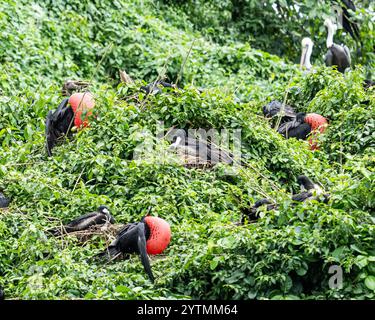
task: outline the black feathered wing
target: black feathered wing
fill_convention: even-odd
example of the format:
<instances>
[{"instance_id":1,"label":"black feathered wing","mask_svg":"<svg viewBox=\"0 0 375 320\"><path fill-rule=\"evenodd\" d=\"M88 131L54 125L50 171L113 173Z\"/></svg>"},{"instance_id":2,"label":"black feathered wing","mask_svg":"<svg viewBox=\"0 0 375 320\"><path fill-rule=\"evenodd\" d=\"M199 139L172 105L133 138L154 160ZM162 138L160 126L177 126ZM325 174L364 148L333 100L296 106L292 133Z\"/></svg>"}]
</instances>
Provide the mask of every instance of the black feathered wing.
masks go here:
<instances>
[{"instance_id":1,"label":"black feathered wing","mask_svg":"<svg viewBox=\"0 0 375 320\"><path fill-rule=\"evenodd\" d=\"M115 258L121 253L125 254L138 253L142 262L144 269L148 275L151 281L154 281L154 276L153 276L151 268L146 249L145 226L143 222L138 223L130 223L124 226L119 232L117 237L102 254L102 256L106 256L111 259Z\"/></svg>"},{"instance_id":2,"label":"black feathered wing","mask_svg":"<svg viewBox=\"0 0 375 320\"><path fill-rule=\"evenodd\" d=\"M342 20L343 18L343 27L351 36L355 41L359 41L361 40L360 35L360 31L358 25L353 21L352 20L352 16L349 12L348 9L353 11L354 13L356 10L356 8L354 4L351 0L344 0L340 1L342 2L344 6L342 7L343 11Z\"/></svg>"},{"instance_id":3,"label":"black feathered wing","mask_svg":"<svg viewBox=\"0 0 375 320\"><path fill-rule=\"evenodd\" d=\"M52 156L52 149L55 145L60 137L67 134L72 125L72 120L73 122L74 115L73 111L69 105L68 107L69 98L65 98L60 104L55 112L49 111L46 120L46 127L45 131L46 139L46 147L48 156Z\"/></svg>"},{"instance_id":4,"label":"black feathered wing","mask_svg":"<svg viewBox=\"0 0 375 320\"><path fill-rule=\"evenodd\" d=\"M101 214L97 212L92 212L81 216L63 226L55 228L48 230L48 232L50 232L56 236L56 235L60 235L63 233L67 233L85 230L94 225L99 224L101 219L105 220L105 215Z\"/></svg>"},{"instance_id":5,"label":"black feathered wing","mask_svg":"<svg viewBox=\"0 0 375 320\"><path fill-rule=\"evenodd\" d=\"M310 191L306 191L302 192L298 194L292 196L292 200L294 201L303 202L308 199L312 197L313 195L314 194Z\"/></svg>"},{"instance_id":6,"label":"black feathered wing","mask_svg":"<svg viewBox=\"0 0 375 320\"><path fill-rule=\"evenodd\" d=\"M107 218L105 214L98 212L92 212L81 216L72 221L68 224L66 226L66 230L70 229L75 231L79 231L84 230L94 225L100 224L104 224L107 220Z\"/></svg>"},{"instance_id":7,"label":"black feathered wing","mask_svg":"<svg viewBox=\"0 0 375 320\"><path fill-rule=\"evenodd\" d=\"M326 55L325 61L327 66L337 66L337 70L342 73L344 73L346 69L350 67L351 62L350 53L348 48L340 45L334 44L329 48L329 49Z\"/></svg>"},{"instance_id":8,"label":"black feathered wing","mask_svg":"<svg viewBox=\"0 0 375 320\"><path fill-rule=\"evenodd\" d=\"M291 106L282 103L278 101L272 101L267 105L263 107L263 112L264 116L269 117L273 117L277 116L283 109L283 113L282 116L284 117L291 118L295 118L296 114L294 110Z\"/></svg>"},{"instance_id":9,"label":"black feathered wing","mask_svg":"<svg viewBox=\"0 0 375 320\"><path fill-rule=\"evenodd\" d=\"M296 119L291 121L281 124L278 130L277 131L285 137L288 138L295 138L305 140L310 132L311 132L311 128L310 125L298 119Z\"/></svg>"},{"instance_id":10,"label":"black feathered wing","mask_svg":"<svg viewBox=\"0 0 375 320\"><path fill-rule=\"evenodd\" d=\"M329 67L333 65L333 54L329 48L325 56L325 63L327 67Z\"/></svg>"},{"instance_id":11,"label":"black feathered wing","mask_svg":"<svg viewBox=\"0 0 375 320\"><path fill-rule=\"evenodd\" d=\"M141 261L143 265L145 271L148 275L151 281L154 282L154 277L151 268L146 248L145 227L144 223L139 223L137 227L138 231L138 238L137 243Z\"/></svg>"},{"instance_id":12,"label":"black feathered wing","mask_svg":"<svg viewBox=\"0 0 375 320\"><path fill-rule=\"evenodd\" d=\"M174 88L177 87L173 84L162 81L158 81L160 82L158 83L164 87L170 88Z\"/></svg>"},{"instance_id":13,"label":"black feathered wing","mask_svg":"<svg viewBox=\"0 0 375 320\"><path fill-rule=\"evenodd\" d=\"M136 252L136 246L131 246L132 243L136 242L136 227L137 223L128 223L121 228L118 232L116 239L112 241L110 245L106 248L104 252L99 255L101 257L106 257L110 260L112 260L119 256L122 253L132 253Z\"/></svg>"}]
</instances>

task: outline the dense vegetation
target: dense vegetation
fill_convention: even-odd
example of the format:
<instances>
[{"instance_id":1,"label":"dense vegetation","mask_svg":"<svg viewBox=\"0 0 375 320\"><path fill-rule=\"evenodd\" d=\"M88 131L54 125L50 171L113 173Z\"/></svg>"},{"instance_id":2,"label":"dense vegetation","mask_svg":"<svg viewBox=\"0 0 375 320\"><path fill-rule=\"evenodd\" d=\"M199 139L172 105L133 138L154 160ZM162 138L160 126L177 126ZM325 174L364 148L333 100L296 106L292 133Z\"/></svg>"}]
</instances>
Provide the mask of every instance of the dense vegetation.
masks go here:
<instances>
[{"instance_id":1,"label":"dense vegetation","mask_svg":"<svg viewBox=\"0 0 375 320\"><path fill-rule=\"evenodd\" d=\"M0 283L9 298L36 299L75 299L79 298L132 299L142 298L301 299L373 299L375 295L375 216L375 90L363 90L362 80L373 73L374 63L373 3L364 1L358 11L364 43L356 68L344 76L336 71L322 66L325 36L322 13L329 13L330 0L314 6L315 1L269 1L260 9L256 1L130 1L46 0L37 2L5 0L0 3L0 190L12 199L10 209L0 211ZM138 221L150 205L153 213L165 219L171 224L173 238L164 255L152 258L152 266L157 279L154 286L147 278L137 257L117 263L103 264L91 258L105 248L106 238L97 235L83 245L75 237L53 238L45 230L96 208L105 203L119 223ZM154 138L158 121L163 121L165 128L229 128L242 130L242 153L247 161L245 167L218 165L210 170L186 168L172 159L163 163L158 161L167 144ZM48 110L54 110L61 100L61 84L69 78L89 80L95 97L97 118L90 127L54 149L54 158L47 158L44 146L44 123ZM320 151L310 152L306 142L282 138L261 115L261 106L273 99L285 100L299 111L317 112L328 118L330 125L321 142L323 146ZM320 182L332 195L328 205L314 201L291 206L290 193L298 191L296 177L303 173ZM237 226L243 210L265 195L281 204L279 210L264 213L257 223ZM153 81L162 73L173 83L178 79L181 90L145 98L137 89L146 81ZM300 39L309 35L316 43L313 61L315 72L302 73L295 64L300 53ZM340 265L344 271L342 289L329 289L330 265ZM155 142L156 147L140 160L132 159L137 146L146 140ZM137 82L131 86L119 82L118 69L126 70ZM341 31L340 39L356 50L354 42ZM271 5L277 2L283 9L283 18L278 16ZM301 15L293 14L292 2L300 3Z\"/></svg>"}]
</instances>

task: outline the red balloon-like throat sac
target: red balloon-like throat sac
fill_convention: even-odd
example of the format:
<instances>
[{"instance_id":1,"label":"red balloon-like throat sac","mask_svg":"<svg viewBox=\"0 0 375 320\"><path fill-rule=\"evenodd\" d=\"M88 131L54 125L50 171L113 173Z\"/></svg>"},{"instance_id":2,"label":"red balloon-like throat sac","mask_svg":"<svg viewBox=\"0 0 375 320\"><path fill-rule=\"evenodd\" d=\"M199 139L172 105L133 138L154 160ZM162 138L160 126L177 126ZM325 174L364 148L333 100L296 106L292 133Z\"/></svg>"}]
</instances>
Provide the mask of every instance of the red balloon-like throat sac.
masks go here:
<instances>
[{"instance_id":1,"label":"red balloon-like throat sac","mask_svg":"<svg viewBox=\"0 0 375 320\"><path fill-rule=\"evenodd\" d=\"M166 249L170 242L171 238L171 232L170 225L164 220L160 218L148 216L144 219L147 224L150 230L150 234L149 238L146 243L146 249L148 254L160 254Z\"/></svg>"},{"instance_id":2,"label":"red balloon-like throat sac","mask_svg":"<svg viewBox=\"0 0 375 320\"><path fill-rule=\"evenodd\" d=\"M73 110L74 114L74 125L79 128L80 127L85 127L89 126L88 117L92 115L92 110L95 106L95 102L93 97L91 93L87 92L83 93L73 93L69 99L69 103L71 106Z\"/></svg>"}]
</instances>

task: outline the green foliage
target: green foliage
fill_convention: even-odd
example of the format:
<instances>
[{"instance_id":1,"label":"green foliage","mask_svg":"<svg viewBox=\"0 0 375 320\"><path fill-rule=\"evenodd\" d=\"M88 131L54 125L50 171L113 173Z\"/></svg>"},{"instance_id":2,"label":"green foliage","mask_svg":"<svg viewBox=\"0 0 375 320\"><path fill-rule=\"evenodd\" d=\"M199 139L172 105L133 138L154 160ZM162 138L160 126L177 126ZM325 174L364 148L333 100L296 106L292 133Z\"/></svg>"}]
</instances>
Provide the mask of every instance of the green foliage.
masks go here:
<instances>
[{"instance_id":1,"label":"green foliage","mask_svg":"<svg viewBox=\"0 0 375 320\"><path fill-rule=\"evenodd\" d=\"M256 36L253 47L244 41L247 32L257 30L274 17L271 0L266 3L262 18L254 1L198 1L168 6L148 1L45 1L38 3L8 0L0 3L0 41L4 50L0 52L0 190L12 199L9 210L0 210L0 283L9 298L36 299L167 299L171 298L270 299L373 299L375 270L374 233L375 182L374 163L374 90L362 90L362 82L369 64L343 76L335 70L319 67L307 75L285 60L298 53L301 34L294 32L301 27L287 11L286 22L273 19L269 31ZM138 256L118 263L103 264L93 258L106 247L106 239L97 235L82 245L75 237L51 238L46 230L95 209L102 204L108 205L119 224L140 220L148 207L171 224L173 239L164 255L150 259L157 281L153 286L144 274ZM243 166L218 165L210 170L188 169L180 165L177 158L166 153L167 143L154 138L161 121L165 128L241 129ZM90 127L81 131L54 149L54 157L47 159L44 144L45 116L61 102L61 83L68 78L83 78L91 81L96 103L95 116ZM306 142L282 138L261 115L261 107L271 99L285 99L299 111L320 113L329 119L329 130L321 137L322 151L310 152ZM332 195L328 204L313 202L292 206L289 193L298 191L296 176L303 173L320 182ZM237 227L242 211L265 196L281 204L277 211L265 212L257 223ZM162 95L146 97L137 89L146 81L151 81L164 72L172 82L179 77L180 90L165 90ZM344 271L343 289L332 290L328 286L330 265L340 265ZM131 85L118 84L117 69L124 69L137 81ZM154 143L146 158L133 159L141 143ZM288 35L276 32L284 22L292 36L282 47L273 42L277 36L282 42ZM320 25L319 11L311 12L312 31ZM282 58L256 48L283 54ZM191 52L182 71L182 65L191 46ZM302 10L312 7L308 0ZM282 51L267 50L274 45ZM234 41L232 35L245 34ZM281 5L289 6L289 1L281 1Z\"/></svg>"},{"instance_id":2,"label":"green foliage","mask_svg":"<svg viewBox=\"0 0 375 320\"><path fill-rule=\"evenodd\" d=\"M325 18L330 16L336 19L334 11L334 5L341 5L341 0L326 0L322 1L308 0L287 0L279 1L273 0L262 2L261 6L257 0L228 0L224 1L212 0L207 1L195 0L184 1L176 0L162 0L166 7L174 7L170 15L175 23L181 27L193 27L209 37L224 44L229 39L234 38L249 42L255 47L274 54L281 55L292 61L297 62L300 54L300 45L302 37L310 37L315 43L313 55L313 61L318 64L322 64L322 54L326 49L325 41L326 37L326 31L323 23ZM346 43L350 48L355 62L368 66L367 72L370 77L375 66L374 37L375 28L373 18L375 9L373 1L355 1L357 9L351 18L359 24L362 42L357 43L349 37L345 30L340 28L335 38L336 43ZM182 20L174 18L174 11L178 11L180 15L185 16ZM186 21L190 21L190 25L186 26ZM180 21L185 21L182 25Z\"/></svg>"}]
</instances>

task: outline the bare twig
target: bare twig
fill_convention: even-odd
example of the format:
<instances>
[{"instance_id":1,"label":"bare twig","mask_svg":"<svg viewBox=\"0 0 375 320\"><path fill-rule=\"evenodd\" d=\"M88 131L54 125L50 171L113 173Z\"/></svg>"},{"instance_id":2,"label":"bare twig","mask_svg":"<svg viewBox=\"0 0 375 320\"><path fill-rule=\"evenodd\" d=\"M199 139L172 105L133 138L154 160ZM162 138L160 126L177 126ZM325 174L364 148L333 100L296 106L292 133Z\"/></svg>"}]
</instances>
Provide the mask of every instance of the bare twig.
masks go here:
<instances>
[{"instance_id":1,"label":"bare twig","mask_svg":"<svg viewBox=\"0 0 375 320\"><path fill-rule=\"evenodd\" d=\"M181 65L180 71L175 82L176 87L179 81L182 76L183 70L186 64L188 58L192 50L194 44L196 40L195 38L192 42L192 43L184 60L182 66Z\"/></svg>"}]
</instances>

